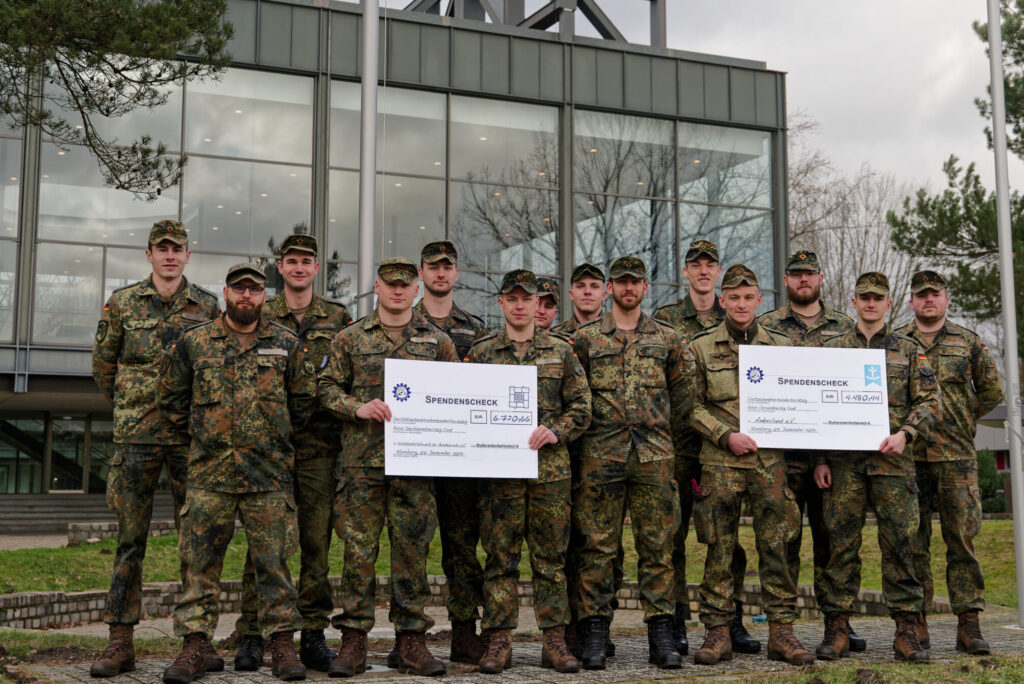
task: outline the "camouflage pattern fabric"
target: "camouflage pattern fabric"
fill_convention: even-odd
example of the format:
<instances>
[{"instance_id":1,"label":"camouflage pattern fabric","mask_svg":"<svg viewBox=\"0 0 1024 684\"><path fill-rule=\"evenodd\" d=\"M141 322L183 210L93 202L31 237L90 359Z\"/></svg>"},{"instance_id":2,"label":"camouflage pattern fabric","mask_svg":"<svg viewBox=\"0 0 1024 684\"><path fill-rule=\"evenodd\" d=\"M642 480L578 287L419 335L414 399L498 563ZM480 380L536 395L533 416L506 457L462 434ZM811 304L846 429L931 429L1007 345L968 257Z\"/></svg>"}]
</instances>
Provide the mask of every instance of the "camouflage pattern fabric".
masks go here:
<instances>
[{"instance_id":1,"label":"camouflage pattern fabric","mask_svg":"<svg viewBox=\"0 0 1024 684\"><path fill-rule=\"evenodd\" d=\"M201 631L209 640L213 638L219 615L218 597L225 553L235 530L236 513L241 519L255 571L259 610L258 618L264 640L279 631L293 632L302 628L296 605L296 594L286 561L296 551L298 538L295 504L289 492L281 491L231 493L190 486L182 513L182 535L179 542L179 552L189 568L185 581L183 598L174 609L174 629L177 637Z\"/></svg>"},{"instance_id":2,"label":"camouflage pattern fabric","mask_svg":"<svg viewBox=\"0 0 1024 684\"><path fill-rule=\"evenodd\" d=\"M683 336L685 341L689 342L697 335L720 324L726 315L716 298L714 302L713 315L706 319L701 318L689 294L674 303L662 306L655 310L653 317L668 324L677 330Z\"/></svg>"},{"instance_id":3,"label":"camouflage pattern fabric","mask_svg":"<svg viewBox=\"0 0 1024 684\"><path fill-rule=\"evenodd\" d=\"M473 344L487 333L486 326L481 319L465 311L453 303L451 311L442 329L451 339L456 348L459 360L464 358ZM427 319L431 320L422 299L413 307L413 311Z\"/></svg>"},{"instance_id":4,"label":"camouflage pattern fabric","mask_svg":"<svg viewBox=\"0 0 1024 684\"><path fill-rule=\"evenodd\" d=\"M698 539L708 547L703 579L700 587L701 607L700 620L708 627L727 625L731 622L734 612L734 574L732 569L733 551L738 544L738 531L741 503L744 496L749 500L754 526L764 610L770 623L792 624L796 617L797 588L787 566L786 545L799 527L799 514L794 497L787 485L785 464L779 460L769 464L758 463L754 468L742 468L719 465L704 465L694 516Z\"/></svg>"},{"instance_id":5,"label":"camouflage pattern fabric","mask_svg":"<svg viewBox=\"0 0 1024 684\"><path fill-rule=\"evenodd\" d=\"M758 323L789 338L791 346L822 347L826 341L849 331L854 325L853 319L847 315L826 306L823 301L819 301L822 313L812 326L808 327L793 310L790 303L758 317Z\"/></svg>"}]
</instances>

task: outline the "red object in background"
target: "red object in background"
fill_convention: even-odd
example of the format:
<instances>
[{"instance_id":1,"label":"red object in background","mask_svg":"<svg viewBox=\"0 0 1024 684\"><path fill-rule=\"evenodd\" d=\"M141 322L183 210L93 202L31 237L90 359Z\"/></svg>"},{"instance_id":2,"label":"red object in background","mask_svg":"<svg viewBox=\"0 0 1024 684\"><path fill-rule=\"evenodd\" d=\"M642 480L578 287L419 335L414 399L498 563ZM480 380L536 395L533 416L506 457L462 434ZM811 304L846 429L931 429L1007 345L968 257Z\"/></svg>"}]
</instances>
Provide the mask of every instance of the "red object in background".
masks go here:
<instances>
[{"instance_id":1,"label":"red object in background","mask_svg":"<svg viewBox=\"0 0 1024 684\"><path fill-rule=\"evenodd\" d=\"M997 451L995 454L995 462L998 472L1003 472L1009 470L1009 466L1008 451Z\"/></svg>"}]
</instances>

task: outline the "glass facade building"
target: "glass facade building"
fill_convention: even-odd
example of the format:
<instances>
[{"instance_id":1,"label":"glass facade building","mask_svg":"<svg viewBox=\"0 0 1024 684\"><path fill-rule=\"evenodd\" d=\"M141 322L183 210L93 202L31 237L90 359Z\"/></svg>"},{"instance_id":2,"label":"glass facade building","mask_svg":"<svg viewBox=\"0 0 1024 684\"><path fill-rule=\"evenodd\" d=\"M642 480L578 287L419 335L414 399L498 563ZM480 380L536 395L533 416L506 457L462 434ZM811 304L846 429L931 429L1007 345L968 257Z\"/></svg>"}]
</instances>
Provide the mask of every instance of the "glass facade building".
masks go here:
<instances>
[{"instance_id":1,"label":"glass facade building","mask_svg":"<svg viewBox=\"0 0 1024 684\"><path fill-rule=\"evenodd\" d=\"M374 255L417 258L424 243L448 237L459 247L461 274L456 298L460 305L497 326L496 291L502 272L523 266L566 283L574 264L587 260L606 267L620 254L640 255L648 264L652 288L644 304L649 311L686 293L681 260L690 241L701 236L718 242L723 266L742 261L759 273L767 309L774 308L786 238L784 77L760 63L587 38L564 41L555 33L391 10L380 16L380 82L378 86L377 212ZM219 294L227 266L250 259L271 266L276 245L291 231L316 234L323 264L316 290L355 307L359 244L358 222L361 14L357 6L341 2L230 0L229 17L236 29L232 67L218 80L175 87L163 107L107 123L109 132L125 140L146 133L189 156L181 183L148 203L104 186L94 160L86 150L49 141L34 130L0 130L0 493L102 492L111 437L110 408L90 377L90 349L100 310L110 293L149 274L144 242L153 221L177 217L189 230L192 254L185 276Z\"/></svg>"}]
</instances>

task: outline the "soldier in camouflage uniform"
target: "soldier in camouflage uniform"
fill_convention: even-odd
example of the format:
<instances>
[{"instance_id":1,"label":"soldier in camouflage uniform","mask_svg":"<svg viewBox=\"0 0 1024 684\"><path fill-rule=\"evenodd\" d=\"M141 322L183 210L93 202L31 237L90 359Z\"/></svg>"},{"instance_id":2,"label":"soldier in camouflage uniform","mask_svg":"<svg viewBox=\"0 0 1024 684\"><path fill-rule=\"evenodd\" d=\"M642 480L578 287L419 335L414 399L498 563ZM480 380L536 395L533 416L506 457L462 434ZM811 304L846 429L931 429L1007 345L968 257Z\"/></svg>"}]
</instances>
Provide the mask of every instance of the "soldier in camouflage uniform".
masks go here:
<instances>
[{"instance_id":1,"label":"soldier in camouflage uniform","mask_svg":"<svg viewBox=\"0 0 1024 684\"><path fill-rule=\"evenodd\" d=\"M559 285L557 280L545 277L537 277L537 312L535 316L535 322L538 327L549 331L558 315L559 301Z\"/></svg>"},{"instance_id":2,"label":"soldier in camouflage uniform","mask_svg":"<svg viewBox=\"0 0 1024 684\"><path fill-rule=\"evenodd\" d=\"M753 518L764 608L769 624L768 658L798 665L813 663L814 655L802 647L791 627L796 617L796 585L786 566L786 542L794 536L800 522L793 494L787 485L785 462L780 451L759 448L751 437L739 431L739 345L787 345L786 337L758 323L755 312L762 300L756 275L742 263L729 267L723 278L720 302L727 313L721 325L695 337L689 346L696 365L695 393L691 424L703 439L701 451L702 477L699 484L690 482L696 500L694 515L698 540L708 545L703 581L700 588L701 620L708 630L703 645L694 654L694 663L711 665L733 657L729 626L734 617L732 564L733 550L737 544L741 499L747 497Z\"/></svg>"},{"instance_id":3,"label":"soldier in camouflage uniform","mask_svg":"<svg viewBox=\"0 0 1024 684\"><path fill-rule=\"evenodd\" d=\"M915 470L919 493L920 525L911 539L915 572L923 587L924 599L922 617L931 603L934 592L930 548L933 513L939 512L942 535L946 545L946 579L953 612L959 617L956 649L974 654L989 654L989 646L981 636L977 613L985 608L983 574L974 553L973 539L981 529L982 512L974 441L977 421L1005 399L993 357L976 333L945 319L949 303L944 276L926 269L912 276L910 302L916 320L898 331L921 344L936 374L942 399L942 415L925 438L914 443ZM919 638L926 649L931 646L924 619L919 628Z\"/></svg>"},{"instance_id":4,"label":"soldier in camouflage uniform","mask_svg":"<svg viewBox=\"0 0 1024 684\"><path fill-rule=\"evenodd\" d=\"M182 274L190 256L187 233L180 222L167 220L155 223L150 232L146 255L154 270L145 280L115 291L105 304L96 333L92 360L93 376L102 393L113 403L115 453L110 463L106 499L118 518L117 548L104 619L110 626L110 641L105 651L90 669L92 676L106 677L134 669L133 631L140 618L142 569L147 544L154 492L165 464L173 495L176 523L184 500L188 438L161 417L156 408L159 355L178 339L183 329L218 316L217 297L187 281ZM182 564L182 576L188 569Z\"/></svg>"},{"instance_id":5,"label":"soldier in camouflage uniform","mask_svg":"<svg viewBox=\"0 0 1024 684\"><path fill-rule=\"evenodd\" d=\"M569 295L573 306L572 310L573 315L562 323L552 328L552 332L566 336L571 337L577 328L584 324L600 317L604 300L607 294L605 283L605 275L599 267L590 263L585 262L576 266L571 274Z\"/></svg>"},{"instance_id":6,"label":"soldier in camouflage uniform","mask_svg":"<svg viewBox=\"0 0 1024 684\"><path fill-rule=\"evenodd\" d=\"M656 310L652 316L673 326L688 343L701 332L717 327L726 315L718 300L715 289L722 272L717 245L710 241L699 238L691 243L685 255L683 275L689 283L689 290L685 297L675 303L663 306ZM691 617L686 574L686 544L694 502L692 482L701 482L700 454L702 442L700 435L685 422L674 427L673 439L675 448L675 477L679 491L681 514L680 525L674 538L673 562L678 580L675 586L675 608L673 637L681 656L688 653L686 622ZM746 553L742 545L736 544L732 558L734 617L729 627L733 651L750 654L759 652L762 645L749 634L742 622L742 595L747 563Z\"/></svg>"},{"instance_id":7,"label":"soldier in camouflage uniform","mask_svg":"<svg viewBox=\"0 0 1024 684\"><path fill-rule=\"evenodd\" d=\"M529 438L530 449L539 449L537 479L493 479L482 482L480 503L482 545L486 553L483 626L487 631L488 650L480 662L481 672L495 674L511 665L511 631L518 626L518 592L519 566L524 538L529 548L537 623L545 634L540 663L559 672L578 672L580 663L569 651L563 636L570 617L564 569L569 533L571 485L567 442L580 436L590 421L591 397L586 377L570 343L535 324L539 282L531 271L519 269L504 275L498 302L507 322L504 327L476 342L465 360L475 363L537 366L538 426Z\"/></svg>"},{"instance_id":8,"label":"soldier in camouflage uniform","mask_svg":"<svg viewBox=\"0 0 1024 684\"><path fill-rule=\"evenodd\" d=\"M918 528L918 503L912 450L926 437L940 411L940 403L935 373L917 341L890 330L884 318L891 306L888 278L882 273L868 272L857 278L853 303L858 322L850 331L825 342L827 348L885 349L890 432L876 452L839 451L816 455L815 482L824 492L824 521L831 533L830 558L824 574L823 593L817 600L827 618L824 639L815 652L823 659L838 659L848 653L848 621L860 584L860 547L865 515L870 506L874 509L881 555L883 596L896 625L895 658L917 663L929 661L915 632L920 624L923 592L912 562L911 538Z\"/></svg>"},{"instance_id":9,"label":"soldier in camouflage uniform","mask_svg":"<svg viewBox=\"0 0 1024 684\"><path fill-rule=\"evenodd\" d=\"M477 556L477 548L480 537L479 512L476 507L479 494L479 481L474 478L439 478L435 484L439 525L442 547L442 564L449 590L447 608L452 627L450 658L453 662L477 663L486 650L486 645L476 632L476 622L479 616L478 607L482 605L483 570ZM451 241L430 242L422 248L419 274L424 286L423 298L414 306L414 311L436 325L451 338L460 360L466 356L472 344L488 332L482 320L458 307L453 301L453 289L458 279L457 250ZM389 662L395 664L397 653L391 652Z\"/></svg>"},{"instance_id":10,"label":"soldier in camouflage uniform","mask_svg":"<svg viewBox=\"0 0 1024 684\"><path fill-rule=\"evenodd\" d=\"M302 626L296 607L296 593L286 562L297 548L297 525L293 487L294 449L289 437L306 423L315 408L316 372L300 339L287 328L259 318L266 295L264 273L254 264L239 264L229 268L223 293L228 308L223 317L187 330L162 361L166 370L160 384L158 403L161 413L181 432L190 434L187 487L179 549L188 566L182 599L174 610L174 630L185 642L182 652L164 673L165 684L185 684L206 671L205 660L212 651L210 642L217 624L221 574L226 550L235 530L236 513L242 521L255 571L262 636L270 640L274 676L287 681L305 678L305 669L294 650L293 633Z\"/></svg>"},{"instance_id":11,"label":"soldier in camouflage uniform","mask_svg":"<svg viewBox=\"0 0 1024 684\"><path fill-rule=\"evenodd\" d=\"M823 347L825 341L848 331L853 325L853 320L844 313L829 308L820 297L821 286L824 280L816 254L808 250L799 250L789 257L784 277L788 300L787 304L759 317L759 323L785 335L793 346ZM813 471L816 463L810 450L788 450L784 452L789 487L796 497L798 509L806 512L813 539L813 582L816 596L823 595L822 581L824 569L829 560L828 531L824 525L822 511L822 492L814 482ZM801 524L795 539L788 543L788 562L795 584L799 585L800 558L803 528ZM859 652L866 649L866 641L854 633L851 625L850 632L850 650Z\"/></svg>"},{"instance_id":12,"label":"soldier in camouflage uniform","mask_svg":"<svg viewBox=\"0 0 1024 684\"><path fill-rule=\"evenodd\" d=\"M637 257L620 257L611 264L609 290L613 300L611 312L575 330L576 351L589 379L593 403L592 423L582 438L579 484L574 492L573 523L584 534L578 594L575 598L584 636L581 661L586 669L604 669L609 625L612 617L613 577L611 568L622 538L624 507L628 504L638 556L638 578L648 629L649 661L663 668L679 668L682 661L672 641L674 571L671 560L671 540L679 521L678 497L673 476L672 423L690 411L692 362L681 336L672 328L643 314L640 307L648 288L646 265Z\"/></svg>"},{"instance_id":13,"label":"soldier in camouflage uniform","mask_svg":"<svg viewBox=\"0 0 1024 684\"><path fill-rule=\"evenodd\" d=\"M332 533L332 516L338 480L334 471L340 446L340 422L325 410L318 410L303 430L293 435L292 442L295 449L295 499L298 511L301 568L298 586L298 606L303 625L300 640L300 658L307 667L326 672L330 660L335 656L326 644L324 630L333 611L333 595L328 579L328 556ZM262 317L296 332L307 348L310 359L319 364L328 354L330 343L336 333L353 321L344 304L313 294L313 280L319 269L317 241L312 235L292 234L285 238L280 247L277 268L284 281L284 292L268 299ZM243 575L242 610L236 628L241 637L240 648L234 660L235 671L256 671L263 660L263 643L257 619L257 594L251 558L247 557Z\"/></svg>"},{"instance_id":14,"label":"soldier in camouflage uniform","mask_svg":"<svg viewBox=\"0 0 1024 684\"><path fill-rule=\"evenodd\" d=\"M381 532L386 518L391 549L391 593L389 618L397 631L398 669L421 675L442 675L446 670L444 663L434 658L426 648L425 633L434 624L424 610L430 595L426 572L427 553L435 530L436 509L432 478L386 476L384 472L384 421L391 418L391 410L385 402L384 367L386 358L453 362L458 359L451 339L412 307L417 291L417 268L411 260L393 257L380 262L374 287L378 300L378 310L341 331L332 341L329 356L318 382L320 406L338 416L343 421L341 468L346 513L344 566L341 591L343 612L331 620L342 632L341 650L329 667L330 676L352 676L366 670L367 634L374 625L375 568Z\"/></svg>"}]
</instances>

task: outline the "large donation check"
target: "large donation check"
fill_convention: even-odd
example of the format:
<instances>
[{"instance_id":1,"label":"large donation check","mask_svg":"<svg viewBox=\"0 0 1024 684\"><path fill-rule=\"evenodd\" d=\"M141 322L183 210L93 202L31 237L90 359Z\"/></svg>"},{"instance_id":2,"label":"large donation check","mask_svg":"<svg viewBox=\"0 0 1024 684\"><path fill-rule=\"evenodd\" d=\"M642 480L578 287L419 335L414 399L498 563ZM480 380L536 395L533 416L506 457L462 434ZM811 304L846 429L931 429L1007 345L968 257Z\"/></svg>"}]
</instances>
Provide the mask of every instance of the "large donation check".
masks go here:
<instances>
[{"instance_id":1,"label":"large donation check","mask_svg":"<svg viewBox=\"0 0 1024 684\"><path fill-rule=\"evenodd\" d=\"M761 448L876 451L889 432L885 351L878 349L844 349L740 345L739 350L740 431L750 436Z\"/></svg>"},{"instance_id":2,"label":"large donation check","mask_svg":"<svg viewBox=\"0 0 1024 684\"><path fill-rule=\"evenodd\" d=\"M536 478L538 474L538 452L528 447L529 436L537 426L537 379L535 366L435 362L385 359L385 400L392 412L392 420L385 423L385 475L506 478Z\"/></svg>"}]
</instances>

